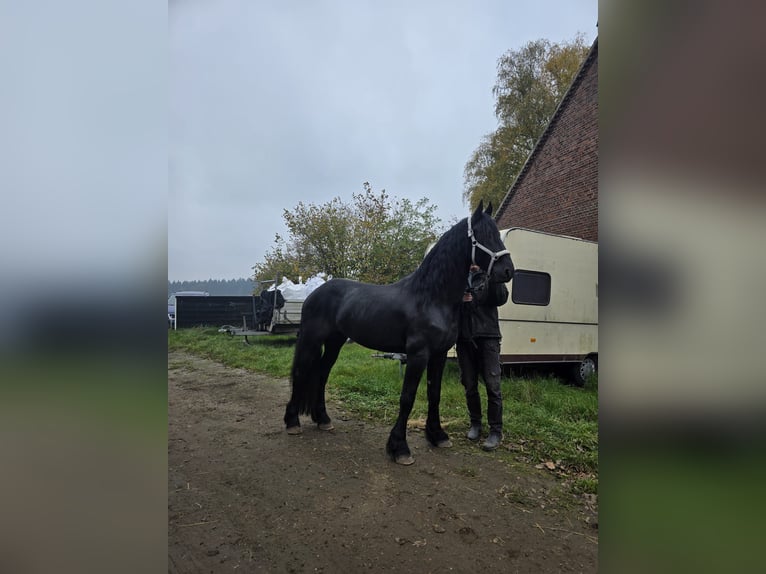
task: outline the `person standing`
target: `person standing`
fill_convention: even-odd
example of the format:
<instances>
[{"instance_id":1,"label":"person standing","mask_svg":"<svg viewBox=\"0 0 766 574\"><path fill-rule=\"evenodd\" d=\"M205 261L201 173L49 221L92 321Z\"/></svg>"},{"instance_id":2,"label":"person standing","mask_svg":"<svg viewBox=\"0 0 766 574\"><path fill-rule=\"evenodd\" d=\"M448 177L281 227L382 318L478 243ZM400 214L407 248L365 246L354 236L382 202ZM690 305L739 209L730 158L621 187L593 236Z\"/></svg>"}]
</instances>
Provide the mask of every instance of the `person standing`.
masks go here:
<instances>
[{"instance_id":1,"label":"person standing","mask_svg":"<svg viewBox=\"0 0 766 574\"><path fill-rule=\"evenodd\" d=\"M479 440L482 430L482 407L478 387L479 375L484 380L487 394L487 419L490 433L481 447L487 451L496 450L502 441L502 409L500 347L501 338L497 308L507 301L509 293L505 283L494 283L487 280L486 275L478 266L472 265L469 274L468 287L464 296L461 311L458 338L456 347L461 381L465 389L466 402L470 420L470 428L466 436L471 441Z\"/></svg>"}]
</instances>

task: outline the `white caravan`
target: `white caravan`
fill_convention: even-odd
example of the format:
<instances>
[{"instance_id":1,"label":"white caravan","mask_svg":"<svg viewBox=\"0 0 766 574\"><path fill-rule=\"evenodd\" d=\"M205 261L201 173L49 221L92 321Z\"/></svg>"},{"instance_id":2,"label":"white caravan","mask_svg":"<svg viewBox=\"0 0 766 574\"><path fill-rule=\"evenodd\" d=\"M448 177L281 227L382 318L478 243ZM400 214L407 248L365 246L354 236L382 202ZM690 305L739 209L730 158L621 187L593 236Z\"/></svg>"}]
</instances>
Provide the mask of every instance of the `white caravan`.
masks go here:
<instances>
[{"instance_id":1,"label":"white caravan","mask_svg":"<svg viewBox=\"0 0 766 574\"><path fill-rule=\"evenodd\" d=\"M572 366L572 375L576 383L583 384L589 375L596 371L598 362L598 243L579 239L520 228L501 230L501 236L514 261L515 273L509 287L510 294L507 303L498 309L502 337L501 360L502 364L563 364Z\"/></svg>"}]
</instances>

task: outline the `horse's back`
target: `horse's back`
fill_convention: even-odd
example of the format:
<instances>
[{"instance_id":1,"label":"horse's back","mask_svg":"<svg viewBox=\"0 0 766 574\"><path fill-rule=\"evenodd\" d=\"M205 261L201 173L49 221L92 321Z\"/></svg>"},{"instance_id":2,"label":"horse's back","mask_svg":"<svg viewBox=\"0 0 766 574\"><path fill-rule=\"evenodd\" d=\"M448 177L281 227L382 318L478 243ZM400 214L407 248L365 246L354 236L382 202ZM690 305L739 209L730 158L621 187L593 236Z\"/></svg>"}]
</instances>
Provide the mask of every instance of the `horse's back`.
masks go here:
<instances>
[{"instance_id":1,"label":"horse's back","mask_svg":"<svg viewBox=\"0 0 766 574\"><path fill-rule=\"evenodd\" d=\"M402 295L400 284L376 285L345 279L334 279L322 285L310 294L304 303L302 314L302 329L306 328L311 329L321 337L338 331L358 343L371 348L385 351L392 349L403 352L406 343L407 311L413 301Z\"/></svg>"},{"instance_id":2,"label":"horse's back","mask_svg":"<svg viewBox=\"0 0 766 574\"><path fill-rule=\"evenodd\" d=\"M361 283L346 279L332 279L311 292L304 302L302 309L302 331L305 325L315 328L322 327L323 331L337 330L338 317L345 305Z\"/></svg>"},{"instance_id":3,"label":"horse's back","mask_svg":"<svg viewBox=\"0 0 766 574\"><path fill-rule=\"evenodd\" d=\"M309 316L325 314L336 311L341 302L349 291L357 282L346 279L333 279L322 284L309 294L304 302L302 310L302 314L308 312Z\"/></svg>"}]
</instances>

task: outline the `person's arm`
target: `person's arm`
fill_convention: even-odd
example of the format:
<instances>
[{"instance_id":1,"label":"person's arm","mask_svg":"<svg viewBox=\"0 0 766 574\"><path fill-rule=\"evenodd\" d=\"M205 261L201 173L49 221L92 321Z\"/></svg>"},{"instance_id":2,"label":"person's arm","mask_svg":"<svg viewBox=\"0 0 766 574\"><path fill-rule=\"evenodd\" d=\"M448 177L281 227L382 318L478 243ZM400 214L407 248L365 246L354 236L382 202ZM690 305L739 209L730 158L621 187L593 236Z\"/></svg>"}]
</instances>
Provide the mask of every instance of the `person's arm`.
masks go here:
<instances>
[{"instance_id":1,"label":"person's arm","mask_svg":"<svg viewBox=\"0 0 766 574\"><path fill-rule=\"evenodd\" d=\"M492 304L498 307L504 305L507 301L509 296L509 292L505 284L506 283L494 283L489 285L489 289L491 292L491 300Z\"/></svg>"}]
</instances>

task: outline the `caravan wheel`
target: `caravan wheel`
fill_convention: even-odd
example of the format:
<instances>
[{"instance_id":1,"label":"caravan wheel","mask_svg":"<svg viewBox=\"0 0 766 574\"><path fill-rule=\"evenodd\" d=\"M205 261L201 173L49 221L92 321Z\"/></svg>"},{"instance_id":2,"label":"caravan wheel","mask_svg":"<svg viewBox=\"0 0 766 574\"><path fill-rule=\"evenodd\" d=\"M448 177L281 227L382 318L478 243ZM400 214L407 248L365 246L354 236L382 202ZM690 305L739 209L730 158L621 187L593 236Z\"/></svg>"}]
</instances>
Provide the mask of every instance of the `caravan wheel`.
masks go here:
<instances>
[{"instance_id":1,"label":"caravan wheel","mask_svg":"<svg viewBox=\"0 0 766 574\"><path fill-rule=\"evenodd\" d=\"M576 385L581 387L584 386L589 377L597 372L597 364L595 358L592 356L588 356L579 363L575 364L572 369L572 377Z\"/></svg>"}]
</instances>

